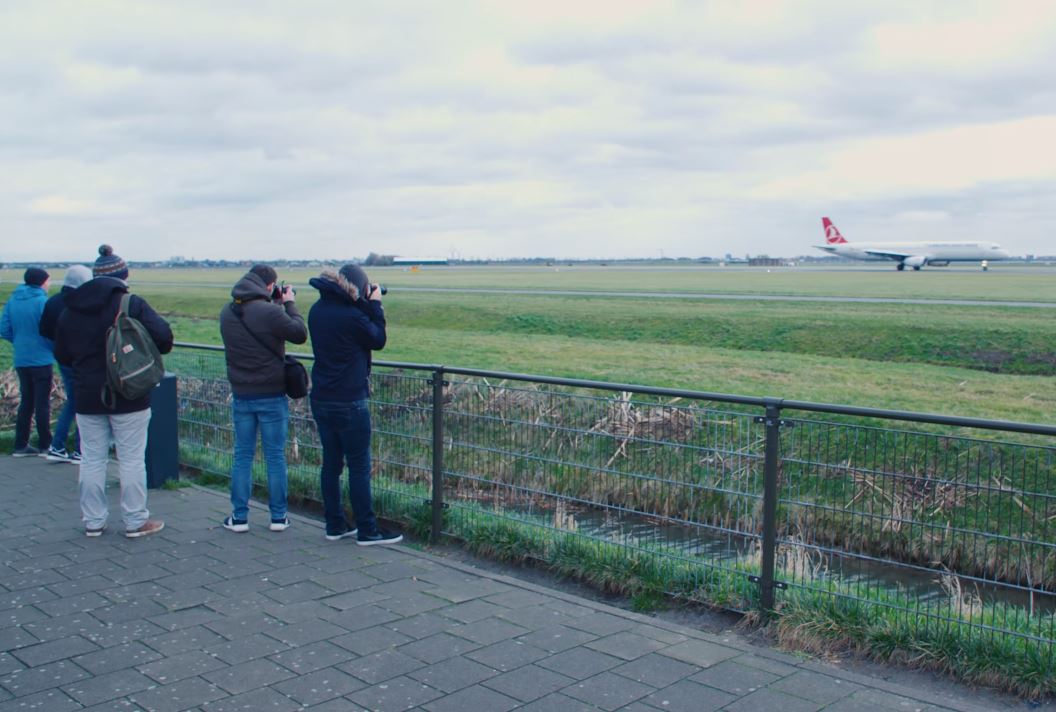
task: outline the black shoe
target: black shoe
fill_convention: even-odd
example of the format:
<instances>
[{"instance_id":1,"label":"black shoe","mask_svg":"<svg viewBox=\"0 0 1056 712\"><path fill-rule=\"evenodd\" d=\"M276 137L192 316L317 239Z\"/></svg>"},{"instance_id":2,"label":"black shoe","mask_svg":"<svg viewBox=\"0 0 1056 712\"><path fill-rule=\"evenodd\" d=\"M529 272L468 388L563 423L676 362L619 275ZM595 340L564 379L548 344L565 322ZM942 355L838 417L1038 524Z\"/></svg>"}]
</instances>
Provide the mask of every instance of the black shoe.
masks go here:
<instances>
[{"instance_id":1,"label":"black shoe","mask_svg":"<svg viewBox=\"0 0 1056 712\"><path fill-rule=\"evenodd\" d=\"M31 445L26 445L13 451L12 456L17 458L41 456L41 451Z\"/></svg>"},{"instance_id":2,"label":"black shoe","mask_svg":"<svg viewBox=\"0 0 1056 712\"><path fill-rule=\"evenodd\" d=\"M359 533L357 537L357 544L364 546L383 544L392 544L400 542L403 538L402 534L396 532L392 532L378 527L372 534Z\"/></svg>"},{"instance_id":3,"label":"black shoe","mask_svg":"<svg viewBox=\"0 0 1056 712\"><path fill-rule=\"evenodd\" d=\"M358 529L355 528L351 529L347 529L342 532L336 533L332 533L328 532L325 534L325 538L330 541L335 541L346 538L352 537L357 535Z\"/></svg>"}]
</instances>

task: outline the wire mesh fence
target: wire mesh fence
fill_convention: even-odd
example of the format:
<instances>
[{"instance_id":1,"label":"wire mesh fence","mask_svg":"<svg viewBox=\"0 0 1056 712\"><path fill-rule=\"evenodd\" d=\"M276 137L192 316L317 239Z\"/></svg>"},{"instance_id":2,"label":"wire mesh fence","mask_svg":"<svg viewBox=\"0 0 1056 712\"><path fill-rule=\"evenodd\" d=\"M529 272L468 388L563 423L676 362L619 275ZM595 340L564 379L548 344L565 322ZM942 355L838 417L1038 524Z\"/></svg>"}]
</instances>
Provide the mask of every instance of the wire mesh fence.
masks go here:
<instances>
[{"instance_id":1,"label":"wire mesh fence","mask_svg":"<svg viewBox=\"0 0 1056 712\"><path fill-rule=\"evenodd\" d=\"M1037 657L1051 667L1056 629L1056 451L1051 428L923 416L832 407L654 389L403 364L376 364L372 378L374 489L378 512L435 536L444 533L503 556L542 559L614 588L651 588L735 610L811 610L925 641L960 640ZM179 375L181 461L206 472L227 476L232 446L229 394L221 351L178 348L166 363ZM318 500L319 447L306 401L292 402L288 451L291 491ZM262 487L266 481L259 457L253 475Z\"/></svg>"}]
</instances>

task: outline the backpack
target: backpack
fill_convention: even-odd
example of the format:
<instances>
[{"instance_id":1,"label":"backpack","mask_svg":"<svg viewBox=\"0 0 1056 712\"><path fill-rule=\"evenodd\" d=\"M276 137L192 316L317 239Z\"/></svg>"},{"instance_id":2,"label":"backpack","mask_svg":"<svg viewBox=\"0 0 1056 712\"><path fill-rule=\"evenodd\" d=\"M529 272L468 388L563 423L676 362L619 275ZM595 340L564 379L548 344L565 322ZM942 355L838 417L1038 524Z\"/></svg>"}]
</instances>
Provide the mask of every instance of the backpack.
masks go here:
<instances>
[{"instance_id":1,"label":"backpack","mask_svg":"<svg viewBox=\"0 0 1056 712\"><path fill-rule=\"evenodd\" d=\"M111 409L116 408L118 395L125 399L136 400L148 394L163 379L164 369L161 355L153 339L141 322L128 314L131 294L125 293L122 297L120 307L113 324L106 332L106 383L102 386L101 398L103 405Z\"/></svg>"}]
</instances>

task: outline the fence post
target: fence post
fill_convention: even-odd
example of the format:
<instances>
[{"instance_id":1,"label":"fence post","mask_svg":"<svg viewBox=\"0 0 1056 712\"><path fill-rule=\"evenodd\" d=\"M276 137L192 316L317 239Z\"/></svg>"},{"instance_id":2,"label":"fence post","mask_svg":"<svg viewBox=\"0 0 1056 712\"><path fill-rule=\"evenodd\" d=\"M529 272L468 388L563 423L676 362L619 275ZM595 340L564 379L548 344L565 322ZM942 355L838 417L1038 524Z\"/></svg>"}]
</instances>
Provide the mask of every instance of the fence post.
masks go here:
<instances>
[{"instance_id":1,"label":"fence post","mask_svg":"<svg viewBox=\"0 0 1056 712\"><path fill-rule=\"evenodd\" d=\"M433 369L432 382L432 486L431 511L432 515L430 539L434 543L439 540L442 529L442 517L444 505L443 498L443 428L444 374L442 365Z\"/></svg>"},{"instance_id":2,"label":"fence post","mask_svg":"<svg viewBox=\"0 0 1056 712\"><path fill-rule=\"evenodd\" d=\"M760 606L762 615L766 617L773 611L775 604L775 565L777 541L777 522L778 474L780 453L781 399L768 399L766 401L766 414L761 420L765 425L763 514L762 558L760 578Z\"/></svg>"}]
</instances>

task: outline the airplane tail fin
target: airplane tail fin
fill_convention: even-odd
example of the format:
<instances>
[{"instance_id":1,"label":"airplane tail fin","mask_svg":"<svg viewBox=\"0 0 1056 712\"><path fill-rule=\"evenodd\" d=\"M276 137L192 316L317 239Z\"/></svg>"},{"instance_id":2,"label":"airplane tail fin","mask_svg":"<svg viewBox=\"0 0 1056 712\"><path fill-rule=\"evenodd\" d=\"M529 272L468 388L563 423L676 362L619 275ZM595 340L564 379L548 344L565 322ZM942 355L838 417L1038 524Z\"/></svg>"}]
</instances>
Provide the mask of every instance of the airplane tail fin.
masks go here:
<instances>
[{"instance_id":1,"label":"airplane tail fin","mask_svg":"<svg viewBox=\"0 0 1056 712\"><path fill-rule=\"evenodd\" d=\"M828 217L822 217L822 222L827 244L843 244L848 242Z\"/></svg>"}]
</instances>

